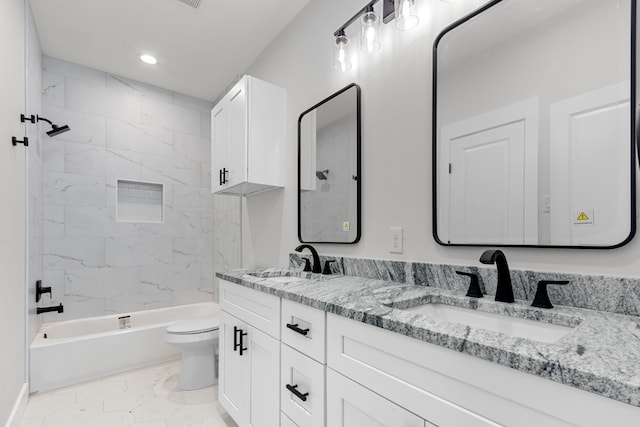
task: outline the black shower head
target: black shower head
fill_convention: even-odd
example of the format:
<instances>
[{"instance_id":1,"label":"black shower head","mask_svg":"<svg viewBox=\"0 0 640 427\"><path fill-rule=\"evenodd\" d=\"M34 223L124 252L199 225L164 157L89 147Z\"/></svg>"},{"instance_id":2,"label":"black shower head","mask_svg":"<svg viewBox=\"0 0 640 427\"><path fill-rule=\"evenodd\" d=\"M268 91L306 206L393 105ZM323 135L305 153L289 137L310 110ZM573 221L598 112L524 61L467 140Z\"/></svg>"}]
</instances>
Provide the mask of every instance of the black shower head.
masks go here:
<instances>
[{"instance_id":1,"label":"black shower head","mask_svg":"<svg viewBox=\"0 0 640 427\"><path fill-rule=\"evenodd\" d=\"M316 177L320 180L327 180L327 175L329 172L328 168L327 170L320 171L316 171Z\"/></svg>"},{"instance_id":2,"label":"black shower head","mask_svg":"<svg viewBox=\"0 0 640 427\"><path fill-rule=\"evenodd\" d=\"M31 115L27 117L23 114L21 114L21 122L25 122L28 121L32 123L36 123L40 121L44 121L48 123L52 128L52 130L46 132L49 137L53 137L60 134L70 130L70 128L68 125L58 126L53 123L50 120L43 117Z\"/></svg>"},{"instance_id":3,"label":"black shower head","mask_svg":"<svg viewBox=\"0 0 640 427\"><path fill-rule=\"evenodd\" d=\"M53 124L52 125L53 129L49 131L46 132L49 137L53 137L70 130L69 126L67 125L66 125L59 127Z\"/></svg>"}]
</instances>

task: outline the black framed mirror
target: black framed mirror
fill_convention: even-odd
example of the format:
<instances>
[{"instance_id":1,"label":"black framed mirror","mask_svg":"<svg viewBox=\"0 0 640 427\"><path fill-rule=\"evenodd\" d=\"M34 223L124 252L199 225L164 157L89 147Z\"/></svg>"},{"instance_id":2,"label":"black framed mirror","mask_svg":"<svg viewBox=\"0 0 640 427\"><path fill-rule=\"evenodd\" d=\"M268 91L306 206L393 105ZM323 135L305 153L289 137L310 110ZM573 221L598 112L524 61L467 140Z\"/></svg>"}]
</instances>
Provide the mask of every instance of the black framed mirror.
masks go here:
<instances>
[{"instance_id":1,"label":"black framed mirror","mask_svg":"<svg viewBox=\"0 0 640 427\"><path fill-rule=\"evenodd\" d=\"M359 241L361 233L361 204L360 200L361 178L361 116L360 87L353 83L333 94L305 111L299 116L298 125L298 238L301 243L331 243L352 244Z\"/></svg>"},{"instance_id":2,"label":"black framed mirror","mask_svg":"<svg viewBox=\"0 0 640 427\"><path fill-rule=\"evenodd\" d=\"M635 235L636 83L636 0L494 0L448 27L437 37L433 49L433 232L435 240L442 245L477 245L585 248L614 248L626 244Z\"/></svg>"}]
</instances>

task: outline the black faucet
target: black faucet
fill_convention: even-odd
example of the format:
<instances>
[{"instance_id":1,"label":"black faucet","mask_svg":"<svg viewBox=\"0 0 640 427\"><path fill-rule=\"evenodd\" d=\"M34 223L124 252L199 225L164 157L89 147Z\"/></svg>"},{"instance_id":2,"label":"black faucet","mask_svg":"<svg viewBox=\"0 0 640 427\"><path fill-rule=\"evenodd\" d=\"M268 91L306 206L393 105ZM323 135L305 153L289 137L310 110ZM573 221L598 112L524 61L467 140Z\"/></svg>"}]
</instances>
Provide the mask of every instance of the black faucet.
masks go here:
<instances>
[{"instance_id":1,"label":"black faucet","mask_svg":"<svg viewBox=\"0 0 640 427\"><path fill-rule=\"evenodd\" d=\"M59 313L63 313L63 306L61 302L59 306L43 307L37 307L36 310L37 314L41 314L41 313L57 311Z\"/></svg>"},{"instance_id":2,"label":"black faucet","mask_svg":"<svg viewBox=\"0 0 640 427\"><path fill-rule=\"evenodd\" d=\"M497 286L495 300L500 302L513 303L514 299L512 285L508 266L506 258L504 254L501 250L491 249L483 252L480 258L480 262L484 264L496 264L497 268Z\"/></svg>"},{"instance_id":3,"label":"black faucet","mask_svg":"<svg viewBox=\"0 0 640 427\"><path fill-rule=\"evenodd\" d=\"M309 249L311 253L313 258L313 262L312 271L314 273L321 273L321 265L318 253L317 252L314 247L308 244L302 244L295 248L295 251L300 252L305 248Z\"/></svg>"}]
</instances>

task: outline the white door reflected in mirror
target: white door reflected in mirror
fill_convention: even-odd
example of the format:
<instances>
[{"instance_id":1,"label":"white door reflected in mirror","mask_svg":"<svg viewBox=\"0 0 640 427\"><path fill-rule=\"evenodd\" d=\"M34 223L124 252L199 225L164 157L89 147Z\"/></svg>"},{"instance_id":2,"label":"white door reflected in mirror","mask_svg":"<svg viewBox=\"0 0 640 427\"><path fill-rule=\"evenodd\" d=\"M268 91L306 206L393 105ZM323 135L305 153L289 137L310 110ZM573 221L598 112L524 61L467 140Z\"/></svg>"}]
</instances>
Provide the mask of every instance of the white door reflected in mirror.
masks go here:
<instances>
[{"instance_id":1,"label":"white door reflected in mirror","mask_svg":"<svg viewBox=\"0 0 640 427\"><path fill-rule=\"evenodd\" d=\"M434 130L434 236L443 245L511 245L610 248L626 244L635 234L635 206L632 202L635 191L635 106L629 101L635 97L634 76L630 76L636 57L631 41L636 37L634 0L605 1L595 0L500 0L449 27L438 38L435 45Z\"/></svg>"}]
</instances>

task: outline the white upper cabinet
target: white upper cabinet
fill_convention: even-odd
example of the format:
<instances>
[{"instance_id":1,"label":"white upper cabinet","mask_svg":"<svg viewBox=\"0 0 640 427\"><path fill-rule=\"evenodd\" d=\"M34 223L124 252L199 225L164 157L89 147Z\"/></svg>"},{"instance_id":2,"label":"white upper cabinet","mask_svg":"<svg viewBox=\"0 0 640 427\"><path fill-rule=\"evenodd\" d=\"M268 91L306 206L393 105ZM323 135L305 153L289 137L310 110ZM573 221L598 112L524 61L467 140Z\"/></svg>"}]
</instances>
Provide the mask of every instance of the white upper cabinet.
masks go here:
<instances>
[{"instance_id":1,"label":"white upper cabinet","mask_svg":"<svg viewBox=\"0 0 640 427\"><path fill-rule=\"evenodd\" d=\"M216 194L229 194L243 196L250 195L282 186L281 167L281 148L283 144L285 125L285 90L281 88L250 76L246 75L212 108L212 192Z\"/></svg>"}]
</instances>

